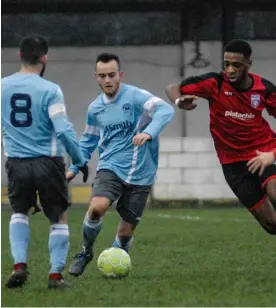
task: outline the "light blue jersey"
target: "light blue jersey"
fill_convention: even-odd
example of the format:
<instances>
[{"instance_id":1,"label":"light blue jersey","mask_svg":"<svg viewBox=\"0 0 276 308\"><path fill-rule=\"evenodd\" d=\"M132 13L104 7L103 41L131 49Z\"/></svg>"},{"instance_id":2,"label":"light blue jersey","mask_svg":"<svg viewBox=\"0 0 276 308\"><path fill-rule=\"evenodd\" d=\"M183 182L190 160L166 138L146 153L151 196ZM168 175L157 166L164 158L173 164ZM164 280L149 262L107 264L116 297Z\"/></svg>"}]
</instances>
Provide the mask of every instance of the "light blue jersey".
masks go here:
<instances>
[{"instance_id":1,"label":"light blue jersey","mask_svg":"<svg viewBox=\"0 0 276 308\"><path fill-rule=\"evenodd\" d=\"M104 169L111 170L125 182L136 185L151 185L154 180L158 165L158 154L159 150L158 135L171 120L174 114L174 110L168 103L146 91L130 85L122 84L120 90L113 100L109 100L103 93L94 101L90 105L88 109L86 128L80 140L80 145L86 161L90 160L91 155L98 145L99 151L99 162L97 170ZM142 146L138 147L133 144L133 137L137 134L142 132L147 133L152 137L152 141L146 143ZM75 173L79 172L75 165L71 165L70 170Z\"/></svg>"},{"instance_id":2,"label":"light blue jersey","mask_svg":"<svg viewBox=\"0 0 276 308\"><path fill-rule=\"evenodd\" d=\"M7 157L16 158L24 158L46 156L55 157L61 157L64 155L63 150L63 146L71 157L73 162L79 167L83 166L85 161L76 138L76 134L66 114L63 93L58 85L44 79L36 74L18 72L2 79L1 115L5 154Z\"/></svg>"}]
</instances>

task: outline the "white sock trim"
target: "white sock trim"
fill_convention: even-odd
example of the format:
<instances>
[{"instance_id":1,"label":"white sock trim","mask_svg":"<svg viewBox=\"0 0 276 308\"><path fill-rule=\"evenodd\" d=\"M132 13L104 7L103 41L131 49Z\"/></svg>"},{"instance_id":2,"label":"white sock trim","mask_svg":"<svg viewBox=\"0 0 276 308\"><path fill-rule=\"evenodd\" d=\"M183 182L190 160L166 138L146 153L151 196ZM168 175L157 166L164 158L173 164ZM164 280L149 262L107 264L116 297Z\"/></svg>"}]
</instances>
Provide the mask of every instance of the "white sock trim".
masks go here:
<instances>
[{"instance_id":1,"label":"white sock trim","mask_svg":"<svg viewBox=\"0 0 276 308\"><path fill-rule=\"evenodd\" d=\"M10 224L14 224L19 223L27 224L28 226L29 222L29 217L27 215L21 214L14 214L11 216L10 223Z\"/></svg>"},{"instance_id":2,"label":"white sock trim","mask_svg":"<svg viewBox=\"0 0 276 308\"><path fill-rule=\"evenodd\" d=\"M69 236L69 228L67 224L53 224L52 226L51 224L50 231L50 236L54 236L59 235Z\"/></svg>"},{"instance_id":3,"label":"white sock trim","mask_svg":"<svg viewBox=\"0 0 276 308\"><path fill-rule=\"evenodd\" d=\"M61 235L68 236L69 238L69 230L55 230L50 232L50 236L54 236Z\"/></svg>"},{"instance_id":4,"label":"white sock trim","mask_svg":"<svg viewBox=\"0 0 276 308\"><path fill-rule=\"evenodd\" d=\"M52 229L50 230L55 229L67 229L68 230L69 229L68 224L52 224L50 228Z\"/></svg>"},{"instance_id":5,"label":"white sock trim","mask_svg":"<svg viewBox=\"0 0 276 308\"><path fill-rule=\"evenodd\" d=\"M97 228L101 225L102 221L102 218L98 220L90 220L88 216L88 212L85 216L83 223L85 225L90 228L96 229Z\"/></svg>"},{"instance_id":6,"label":"white sock trim","mask_svg":"<svg viewBox=\"0 0 276 308\"><path fill-rule=\"evenodd\" d=\"M130 248L133 242L134 238L133 235L128 242L126 246L126 248ZM117 243L118 243L121 248L122 246L122 244L118 235L119 234L117 234L115 239Z\"/></svg>"}]
</instances>

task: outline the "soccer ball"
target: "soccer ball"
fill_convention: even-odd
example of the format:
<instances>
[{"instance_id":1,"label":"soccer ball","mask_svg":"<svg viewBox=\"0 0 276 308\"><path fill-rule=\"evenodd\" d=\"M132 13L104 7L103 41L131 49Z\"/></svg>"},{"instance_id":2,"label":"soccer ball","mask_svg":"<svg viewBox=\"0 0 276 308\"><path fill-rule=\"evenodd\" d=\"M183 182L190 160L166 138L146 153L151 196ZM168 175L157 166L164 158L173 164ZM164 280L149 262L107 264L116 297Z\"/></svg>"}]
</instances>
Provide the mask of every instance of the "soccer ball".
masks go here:
<instances>
[{"instance_id":1,"label":"soccer ball","mask_svg":"<svg viewBox=\"0 0 276 308\"><path fill-rule=\"evenodd\" d=\"M127 276L131 268L131 260L129 254L125 251L122 249L113 247L111 248L105 249L100 255L98 258L97 262L97 266L101 274L106 278L122 278Z\"/></svg>"}]
</instances>

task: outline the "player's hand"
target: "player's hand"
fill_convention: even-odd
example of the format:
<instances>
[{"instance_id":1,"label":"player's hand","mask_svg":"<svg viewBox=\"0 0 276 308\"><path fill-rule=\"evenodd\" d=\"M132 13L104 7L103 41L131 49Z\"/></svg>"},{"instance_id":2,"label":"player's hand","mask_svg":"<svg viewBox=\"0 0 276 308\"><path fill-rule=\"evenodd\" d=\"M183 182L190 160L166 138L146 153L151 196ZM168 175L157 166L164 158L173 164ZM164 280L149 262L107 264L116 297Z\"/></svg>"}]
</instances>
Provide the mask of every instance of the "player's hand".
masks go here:
<instances>
[{"instance_id":1,"label":"player's hand","mask_svg":"<svg viewBox=\"0 0 276 308\"><path fill-rule=\"evenodd\" d=\"M70 171L69 170L66 174L66 178L68 183L75 178L76 174L74 172Z\"/></svg>"},{"instance_id":2,"label":"player's hand","mask_svg":"<svg viewBox=\"0 0 276 308\"><path fill-rule=\"evenodd\" d=\"M175 104L181 109L188 110L192 110L196 108L197 106L197 105L194 101L199 98L198 97L194 95L184 95L180 97L175 101Z\"/></svg>"},{"instance_id":3,"label":"player's hand","mask_svg":"<svg viewBox=\"0 0 276 308\"><path fill-rule=\"evenodd\" d=\"M266 167L270 165L275 161L275 157L273 153L274 152L264 152L256 151L257 156L251 159L247 164L249 171L253 174L259 170L259 175L260 177L263 173Z\"/></svg>"},{"instance_id":4,"label":"player's hand","mask_svg":"<svg viewBox=\"0 0 276 308\"><path fill-rule=\"evenodd\" d=\"M89 175L89 169L87 165L85 165L83 166L78 168L83 174L83 181L84 183L88 181L87 180Z\"/></svg>"},{"instance_id":5,"label":"player's hand","mask_svg":"<svg viewBox=\"0 0 276 308\"><path fill-rule=\"evenodd\" d=\"M133 139L133 144L137 146L142 146L146 142L151 140L152 138L149 134L145 133L140 133L136 135Z\"/></svg>"}]
</instances>

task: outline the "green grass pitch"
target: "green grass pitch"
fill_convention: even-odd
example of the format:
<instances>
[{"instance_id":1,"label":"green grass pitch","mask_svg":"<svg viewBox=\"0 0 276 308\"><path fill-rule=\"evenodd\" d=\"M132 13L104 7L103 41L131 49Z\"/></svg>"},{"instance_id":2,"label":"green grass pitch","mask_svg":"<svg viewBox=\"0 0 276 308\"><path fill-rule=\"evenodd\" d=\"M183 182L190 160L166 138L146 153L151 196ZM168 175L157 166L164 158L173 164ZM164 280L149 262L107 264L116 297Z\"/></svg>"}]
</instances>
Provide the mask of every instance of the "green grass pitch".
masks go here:
<instances>
[{"instance_id":1,"label":"green grass pitch","mask_svg":"<svg viewBox=\"0 0 276 308\"><path fill-rule=\"evenodd\" d=\"M39 307L56 306L70 307L115 306L239 306L276 306L275 262L276 258L276 237L265 233L245 209L184 209L182 210L147 210L137 230L131 254L133 268L129 276L122 280L107 280L101 277L97 269L95 259L89 264L83 276L76 278L67 275L68 263L66 267L65 275L73 284L72 290L66 292L48 291L47 284L49 266L48 241L49 226L47 220L41 213L31 217L31 233L29 253L29 263L30 279L22 289L8 290L3 286L10 272L12 263L9 247L8 230L10 211L2 209L2 306L28 307L33 306ZM70 236L71 243L68 264L81 247L81 227L86 208L71 208L69 214ZM118 216L114 211L105 217L102 231L96 243L96 259L102 250L110 246L117 228Z\"/></svg>"}]
</instances>

